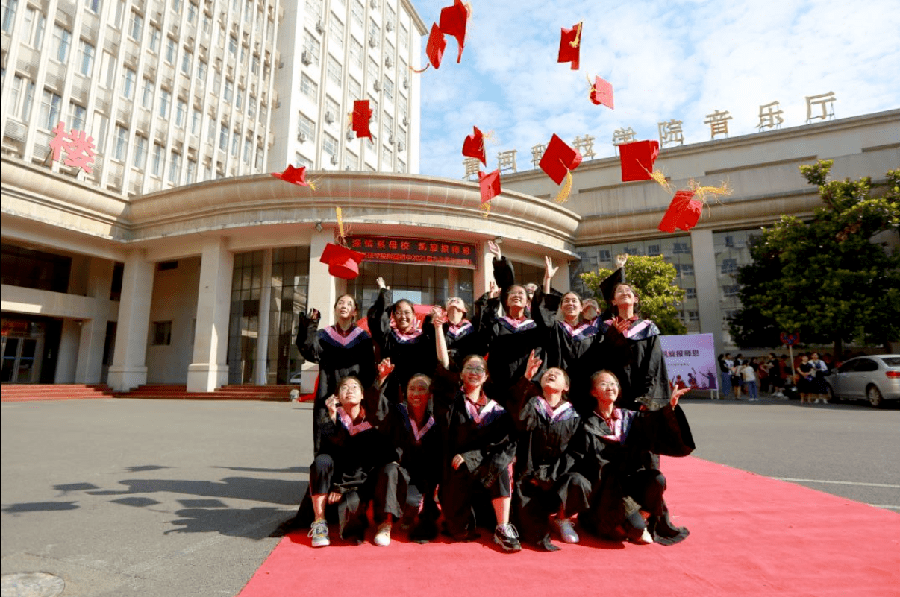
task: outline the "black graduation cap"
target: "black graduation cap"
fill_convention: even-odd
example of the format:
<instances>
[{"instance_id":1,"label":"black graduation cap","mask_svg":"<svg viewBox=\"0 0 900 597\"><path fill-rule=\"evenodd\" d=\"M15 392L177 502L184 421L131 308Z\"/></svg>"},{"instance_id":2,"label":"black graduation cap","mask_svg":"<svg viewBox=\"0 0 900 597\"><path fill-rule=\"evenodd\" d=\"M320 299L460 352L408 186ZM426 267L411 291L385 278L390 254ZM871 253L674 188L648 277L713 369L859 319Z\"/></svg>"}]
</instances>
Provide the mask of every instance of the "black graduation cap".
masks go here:
<instances>
[{"instance_id":1,"label":"black graduation cap","mask_svg":"<svg viewBox=\"0 0 900 597\"><path fill-rule=\"evenodd\" d=\"M624 265L614 271L600 283L600 290L603 297L608 305L612 303L615 288L618 284L626 282L626 278Z\"/></svg>"}]
</instances>

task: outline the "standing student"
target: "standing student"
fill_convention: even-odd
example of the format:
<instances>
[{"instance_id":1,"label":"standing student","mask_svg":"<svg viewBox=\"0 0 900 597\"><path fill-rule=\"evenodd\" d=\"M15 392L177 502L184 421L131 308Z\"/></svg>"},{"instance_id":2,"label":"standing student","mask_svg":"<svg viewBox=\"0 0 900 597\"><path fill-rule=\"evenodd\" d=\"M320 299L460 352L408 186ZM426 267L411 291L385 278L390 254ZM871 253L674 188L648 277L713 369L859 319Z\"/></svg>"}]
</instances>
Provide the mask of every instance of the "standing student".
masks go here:
<instances>
[{"instance_id":1,"label":"standing student","mask_svg":"<svg viewBox=\"0 0 900 597\"><path fill-rule=\"evenodd\" d=\"M470 319L467 315L467 307L464 301L458 297L452 297L446 301L446 323L443 325L452 368L459 371L463 359L469 355L476 354L483 356L487 353L487 345L483 332L477 325L482 310L486 305L488 298L486 294L475 303L474 313Z\"/></svg>"},{"instance_id":2,"label":"standing student","mask_svg":"<svg viewBox=\"0 0 900 597\"><path fill-rule=\"evenodd\" d=\"M608 371L600 371L593 376L591 394L596 400L596 409L584 424L585 441L588 448L579 470L592 484L590 508L579 516L582 526L601 537L617 540L625 539L640 544L656 542L667 545L681 541L689 534L686 528L673 534L667 523L663 495L667 482L659 469L646 467L647 455L687 456L695 447L687 420L677 401L688 389L675 390L664 408L654 411L644 410L636 411L616 406L622 389L615 375Z\"/></svg>"},{"instance_id":3,"label":"standing student","mask_svg":"<svg viewBox=\"0 0 900 597\"><path fill-rule=\"evenodd\" d=\"M734 365L729 352L724 354L720 354L718 358L718 363L720 374L721 384L720 393L720 397L728 396L732 393L731 369Z\"/></svg>"},{"instance_id":4,"label":"standing student","mask_svg":"<svg viewBox=\"0 0 900 597\"><path fill-rule=\"evenodd\" d=\"M362 544L368 524L367 510L374 495L378 473L390 457L389 445L383 436L374 426L364 400L364 389L359 379L347 376L339 383L337 395L326 399L326 410L319 425L322 436L321 448L310 468L309 490L314 518L309 534L314 548L330 545L326 507L336 507L340 538L355 544Z\"/></svg>"},{"instance_id":5,"label":"standing student","mask_svg":"<svg viewBox=\"0 0 900 597\"><path fill-rule=\"evenodd\" d=\"M475 527L478 522L475 513L476 501L489 500L496 524L493 540L505 551L520 551L521 547L516 529L510 522L511 488L510 466L517 447L513 437L515 430L510 413L484 392L488 376L485 358L475 355L465 358L459 375L448 370L450 362L443 330L443 316L436 312L433 320L439 364L435 379L433 395L436 407L439 411L444 439L443 448L444 471L440 493L440 502L448 533L456 540L468 540L476 536Z\"/></svg>"},{"instance_id":6,"label":"standing student","mask_svg":"<svg viewBox=\"0 0 900 597\"><path fill-rule=\"evenodd\" d=\"M752 361L741 366L740 372L742 377L742 382L746 391L750 401L758 401L757 374L756 370Z\"/></svg>"},{"instance_id":7,"label":"standing student","mask_svg":"<svg viewBox=\"0 0 900 597\"><path fill-rule=\"evenodd\" d=\"M392 404L399 402L401 393L410 379L414 374L421 373L431 376L437 364L432 331L419 325L412 303L404 298L393 303L391 290L387 287L383 278L379 277L376 280L380 290L376 301L370 308L367 315L368 325L374 341L379 349L381 359L389 358L395 367L387 380L385 392Z\"/></svg>"},{"instance_id":8,"label":"standing student","mask_svg":"<svg viewBox=\"0 0 900 597\"><path fill-rule=\"evenodd\" d=\"M310 309L309 314L301 313L296 342L297 348L305 360L319 364L319 372L314 403L313 433L314 443L314 453L318 454L321 441L318 425L322 412L326 410L325 399L336 394L340 380L349 376L357 377L365 388L369 387L375 379L375 358L372 338L369 333L356 325L358 313L355 299L349 293L339 296L334 306L335 324L319 330L320 314L317 309Z\"/></svg>"},{"instance_id":9,"label":"standing student","mask_svg":"<svg viewBox=\"0 0 900 597\"><path fill-rule=\"evenodd\" d=\"M574 470L582 455L571 441L581 429L581 418L568 400L569 378L563 370L556 367L547 368L540 379L540 389L530 380L541 367L540 359L531 355L525 375L515 386L510 403L510 409L518 431L516 460L514 469L515 489L513 504L516 521L524 540L547 552L560 549L551 543L550 530L553 526L565 543L579 543L579 537L574 528L573 517L588 506L591 485L584 476Z\"/></svg>"}]
</instances>

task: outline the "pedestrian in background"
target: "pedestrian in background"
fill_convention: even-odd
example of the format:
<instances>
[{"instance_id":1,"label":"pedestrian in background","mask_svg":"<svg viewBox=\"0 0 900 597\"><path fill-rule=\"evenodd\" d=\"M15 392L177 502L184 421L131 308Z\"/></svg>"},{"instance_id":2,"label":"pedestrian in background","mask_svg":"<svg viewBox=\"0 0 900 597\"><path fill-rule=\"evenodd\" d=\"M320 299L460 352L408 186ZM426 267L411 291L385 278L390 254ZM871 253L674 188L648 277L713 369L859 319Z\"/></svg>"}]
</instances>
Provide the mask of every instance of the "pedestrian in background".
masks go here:
<instances>
[{"instance_id":1,"label":"pedestrian in background","mask_svg":"<svg viewBox=\"0 0 900 597\"><path fill-rule=\"evenodd\" d=\"M813 352L809 362L813 367L815 376L813 382L813 389L816 396L815 403L821 402L827 404L829 403L828 387L824 378L829 369L825 362L820 359L818 353Z\"/></svg>"},{"instance_id":2,"label":"pedestrian in background","mask_svg":"<svg viewBox=\"0 0 900 597\"><path fill-rule=\"evenodd\" d=\"M730 395L732 392L731 373L731 369L733 366L730 353L719 354L718 361L721 383L720 398Z\"/></svg>"},{"instance_id":3,"label":"pedestrian in background","mask_svg":"<svg viewBox=\"0 0 900 597\"><path fill-rule=\"evenodd\" d=\"M758 401L757 374L753 362L748 362L740 367L743 384L750 401Z\"/></svg>"}]
</instances>

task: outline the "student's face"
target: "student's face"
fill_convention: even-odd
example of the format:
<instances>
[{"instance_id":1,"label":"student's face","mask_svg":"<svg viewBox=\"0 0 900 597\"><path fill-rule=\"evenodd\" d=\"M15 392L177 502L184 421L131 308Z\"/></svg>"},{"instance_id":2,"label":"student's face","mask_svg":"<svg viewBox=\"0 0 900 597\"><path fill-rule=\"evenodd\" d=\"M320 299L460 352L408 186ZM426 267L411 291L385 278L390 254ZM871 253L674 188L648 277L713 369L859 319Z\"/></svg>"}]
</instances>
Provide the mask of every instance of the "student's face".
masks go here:
<instances>
[{"instance_id":1,"label":"student's face","mask_svg":"<svg viewBox=\"0 0 900 597\"><path fill-rule=\"evenodd\" d=\"M561 369L553 367L546 371L541 378L541 386L545 393L549 390L555 392L567 392L569 389L569 384L564 373Z\"/></svg>"},{"instance_id":2,"label":"student's face","mask_svg":"<svg viewBox=\"0 0 900 597\"><path fill-rule=\"evenodd\" d=\"M465 309L464 304L461 298L454 297L448 300L446 308L448 315L452 316L457 313L465 314Z\"/></svg>"},{"instance_id":3,"label":"student's face","mask_svg":"<svg viewBox=\"0 0 900 597\"><path fill-rule=\"evenodd\" d=\"M622 284L617 287L614 293L612 304L616 307L620 309L628 305L637 305L638 300L630 286Z\"/></svg>"},{"instance_id":4,"label":"student's face","mask_svg":"<svg viewBox=\"0 0 900 597\"><path fill-rule=\"evenodd\" d=\"M395 308L394 315L397 327L401 332L407 332L412 330L415 319L415 315L411 306L406 303L401 303Z\"/></svg>"},{"instance_id":5,"label":"student's face","mask_svg":"<svg viewBox=\"0 0 900 597\"><path fill-rule=\"evenodd\" d=\"M599 312L599 305L595 300L591 299L586 299L583 303L582 315L584 319L589 321L594 319L598 316Z\"/></svg>"},{"instance_id":6,"label":"student's face","mask_svg":"<svg viewBox=\"0 0 900 597\"><path fill-rule=\"evenodd\" d=\"M518 286L514 286L509 291L507 297L507 307L526 307L528 299L527 294L524 288Z\"/></svg>"},{"instance_id":7,"label":"student's face","mask_svg":"<svg viewBox=\"0 0 900 597\"><path fill-rule=\"evenodd\" d=\"M481 359L474 358L468 360L463 366L461 376L463 383L469 386L476 386L484 383L487 374L485 364Z\"/></svg>"},{"instance_id":8,"label":"student's face","mask_svg":"<svg viewBox=\"0 0 900 597\"><path fill-rule=\"evenodd\" d=\"M416 408L426 405L431 396L430 387L427 381L422 378L412 378L408 384L406 393L407 401L411 407Z\"/></svg>"},{"instance_id":9,"label":"student's face","mask_svg":"<svg viewBox=\"0 0 900 597\"><path fill-rule=\"evenodd\" d=\"M342 407L346 410L361 403L363 395L362 386L355 380L351 380L342 384L338 391L338 399L340 402Z\"/></svg>"},{"instance_id":10,"label":"student's face","mask_svg":"<svg viewBox=\"0 0 900 597\"><path fill-rule=\"evenodd\" d=\"M614 403L618 396L619 392L619 385L617 379L613 376L607 373L602 373L593 383L591 393L597 400L599 405L609 404Z\"/></svg>"},{"instance_id":11,"label":"student's face","mask_svg":"<svg viewBox=\"0 0 900 597\"><path fill-rule=\"evenodd\" d=\"M582 304L580 299L575 293L568 293L563 296L561 304L561 310L566 318L575 318L582 312Z\"/></svg>"},{"instance_id":12,"label":"student's face","mask_svg":"<svg viewBox=\"0 0 900 597\"><path fill-rule=\"evenodd\" d=\"M344 296L338 300L335 306L335 315L341 319L348 319L354 317L356 310L355 302L350 296Z\"/></svg>"}]
</instances>

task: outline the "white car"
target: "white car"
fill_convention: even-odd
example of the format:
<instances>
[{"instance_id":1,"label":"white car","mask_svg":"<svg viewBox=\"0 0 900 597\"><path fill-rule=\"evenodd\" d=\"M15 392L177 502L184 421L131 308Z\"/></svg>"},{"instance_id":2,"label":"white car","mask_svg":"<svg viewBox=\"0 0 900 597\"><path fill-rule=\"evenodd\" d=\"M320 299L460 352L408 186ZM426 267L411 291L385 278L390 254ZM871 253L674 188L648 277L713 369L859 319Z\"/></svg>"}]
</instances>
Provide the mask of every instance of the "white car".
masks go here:
<instances>
[{"instance_id":1,"label":"white car","mask_svg":"<svg viewBox=\"0 0 900 597\"><path fill-rule=\"evenodd\" d=\"M859 400L866 400L874 406L882 406L885 400L900 400L900 353L857 357L848 360L825 377L831 398Z\"/></svg>"},{"instance_id":2,"label":"white car","mask_svg":"<svg viewBox=\"0 0 900 597\"><path fill-rule=\"evenodd\" d=\"M292 385L300 385L302 382L302 372L300 371L296 371L290 378L288 383Z\"/></svg>"}]
</instances>

